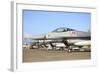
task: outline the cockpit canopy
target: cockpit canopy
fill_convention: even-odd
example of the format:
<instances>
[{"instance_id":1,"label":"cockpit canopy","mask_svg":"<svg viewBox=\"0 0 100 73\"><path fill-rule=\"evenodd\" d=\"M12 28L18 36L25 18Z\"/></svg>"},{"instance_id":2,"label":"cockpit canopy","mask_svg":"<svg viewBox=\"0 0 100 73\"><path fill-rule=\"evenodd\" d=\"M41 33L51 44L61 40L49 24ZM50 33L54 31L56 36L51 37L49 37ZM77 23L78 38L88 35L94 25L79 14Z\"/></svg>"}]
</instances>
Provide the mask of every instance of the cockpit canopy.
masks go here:
<instances>
[{"instance_id":1,"label":"cockpit canopy","mask_svg":"<svg viewBox=\"0 0 100 73\"><path fill-rule=\"evenodd\" d=\"M63 32L72 31L76 31L73 29L62 27L63 28L58 28L52 32Z\"/></svg>"}]
</instances>

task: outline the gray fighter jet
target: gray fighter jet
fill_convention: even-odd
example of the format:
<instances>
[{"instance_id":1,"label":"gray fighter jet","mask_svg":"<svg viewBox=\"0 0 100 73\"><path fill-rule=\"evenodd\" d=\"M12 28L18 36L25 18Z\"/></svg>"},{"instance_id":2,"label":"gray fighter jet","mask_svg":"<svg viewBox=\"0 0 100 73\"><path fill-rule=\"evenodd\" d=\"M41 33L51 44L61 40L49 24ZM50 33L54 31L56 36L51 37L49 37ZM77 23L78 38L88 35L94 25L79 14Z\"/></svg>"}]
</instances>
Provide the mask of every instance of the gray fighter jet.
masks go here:
<instances>
[{"instance_id":1,"label":"gray fighter jet","mask_svg":"<svg viewBox=\"0 0 100 73\"><path fill-rule=\"evenodd\" d=\"M53 40L60 39L64 39L62 38L69 39L90 39L91 37L91 33L90 32L78 31L73 29L62 27L60 28L58 28L55 30L46 34L43 34L35 36L32 37L33 40L45 40L43 39L48 40L52 40L55 39Z\"/></svg>"},{"instance_id":2,"label":"gray fighter jet","mask_svg":"<svg viewBox=\"0 0 100 73\"><path fill-rule=\"evenodd\" d=\"M91 38L91 33L89 32L79 31L77 30L64 27L59 27L61 28L58 28L55 30L46 34L43 34L29 37L33 40L33 42L37 43L41 43L37 46L41 45L45 45L46 46L48 44L50 44L53 48L57 45L53 45L53 43L62 43L66 46L63 46L68 48L72 45L76 45L74 44L77 43L81 42L85 40L86 42L86 40L90 40Z\"/></svg>"}]
</instances>

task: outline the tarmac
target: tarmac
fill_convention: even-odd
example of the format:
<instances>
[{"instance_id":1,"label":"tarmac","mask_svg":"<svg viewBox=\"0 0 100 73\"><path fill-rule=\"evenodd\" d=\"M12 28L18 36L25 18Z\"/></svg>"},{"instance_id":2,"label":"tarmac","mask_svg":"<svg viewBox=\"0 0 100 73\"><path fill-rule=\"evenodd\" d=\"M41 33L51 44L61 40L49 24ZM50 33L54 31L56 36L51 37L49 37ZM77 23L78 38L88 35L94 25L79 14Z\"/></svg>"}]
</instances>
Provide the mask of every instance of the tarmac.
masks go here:
<instances>
[{"instance_id":1,"label":"tarmac","mask_svg":"<svg viewBox=\"0 0 100 73\"><path fill-rule=\"evenodd\" d=\"M67 51L61 50L49 50L39 49L41 48L37 49L31 49L23 48L23 60L22 58L23 63L27 63L38 62L54 61L70 60L84 60L91 59L91 52L72 52L68 53Z\"/></svg>"}]
</instances>

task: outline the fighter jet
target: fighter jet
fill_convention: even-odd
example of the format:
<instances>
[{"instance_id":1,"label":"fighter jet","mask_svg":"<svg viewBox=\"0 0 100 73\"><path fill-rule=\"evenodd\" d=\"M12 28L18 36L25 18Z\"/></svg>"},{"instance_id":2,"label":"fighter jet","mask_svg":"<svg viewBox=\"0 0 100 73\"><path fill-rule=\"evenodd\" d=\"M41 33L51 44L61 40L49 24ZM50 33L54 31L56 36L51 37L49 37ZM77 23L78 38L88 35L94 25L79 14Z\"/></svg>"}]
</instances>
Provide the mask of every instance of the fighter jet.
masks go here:
<instances>
[{"instance_id":1,"label":"fighter jet","mask_svg":"<svg viewBox=\"0 0 100 73\"><path fill-rule=\"evenodd\" d=\"M52 40L55 39L53 40L58 39L64 39L62 38L69 39L82 39L80 38L85 39L90 39L91 37L91 33L89 32L80 31L68 28L64 27L59 27L61 28L58 28L55 30L46 34L43 34L35 36L32 37L33 40L43 40L43 39L48 40Z\"/></svg>"},{"instance_id":2,"label":"fighter jet","mask_svg":"<svg viewBox=\"0 0 100 73\"><path fill-rule=\"evenodd\" d=\"M53 31L46 34L43 34L29 37L31 38L31 39L38 42L39 43L40 42L39 46L40 45L41 45L45 44L46 47L46 44L49 44L54 48L56 46L52 43L62 43L66 46L63 47L67 46L65 47L70 48L71 45L77 45L77 41L78 43L83 41L86 40L90 40L91 38L91 33L89 32L79 31L74 29L63 27L59 27L61 28L58 28Z\"/></svg>"}]
</instances>

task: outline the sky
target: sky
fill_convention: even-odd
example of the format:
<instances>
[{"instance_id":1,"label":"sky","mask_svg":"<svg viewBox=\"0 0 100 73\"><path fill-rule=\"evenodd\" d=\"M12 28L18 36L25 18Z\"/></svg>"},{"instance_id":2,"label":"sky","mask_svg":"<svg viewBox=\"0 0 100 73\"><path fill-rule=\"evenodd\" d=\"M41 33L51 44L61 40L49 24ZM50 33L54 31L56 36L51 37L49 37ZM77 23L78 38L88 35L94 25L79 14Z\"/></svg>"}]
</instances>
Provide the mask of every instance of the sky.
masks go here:
<instances>
[{"instance_id":1,"label":"sky","mask_svg":"<svg viewBox=\"0 0 100 73\"><path fill-rule=\"evenodd\" d=\"M39 11L33 10L23 10L23 30L24 34L28 34L35 35L47 33L52 31L60 27L63 27L70 28L82 31L88 31L90 27L91 23L91 15L90 13L86 13L72 12L55 12L45 11L41 11L37 10Z\"/></svg>"}]
</instances>

